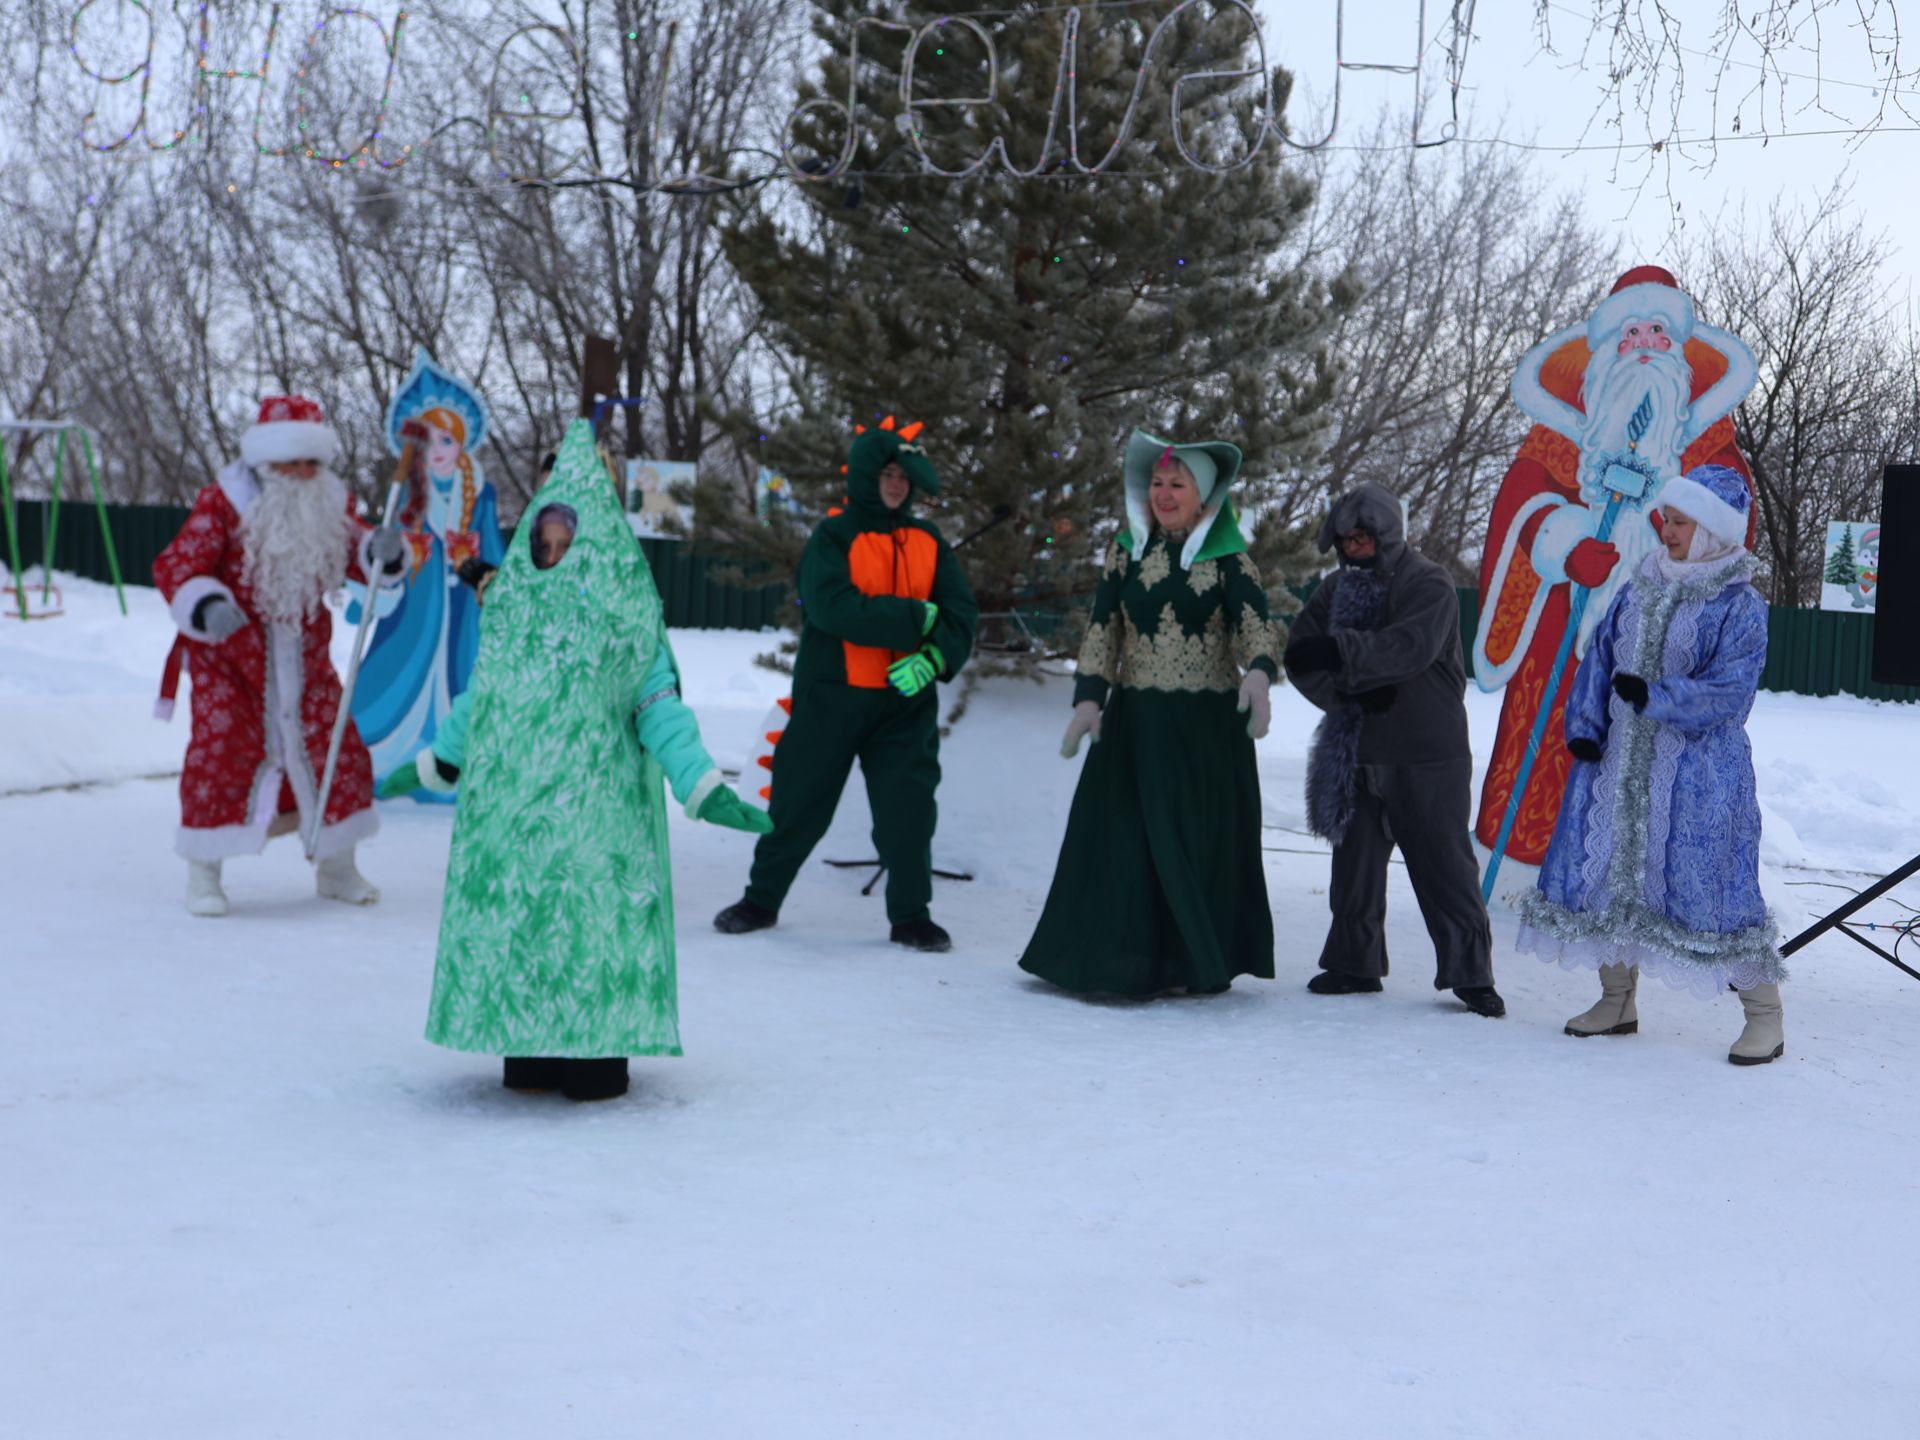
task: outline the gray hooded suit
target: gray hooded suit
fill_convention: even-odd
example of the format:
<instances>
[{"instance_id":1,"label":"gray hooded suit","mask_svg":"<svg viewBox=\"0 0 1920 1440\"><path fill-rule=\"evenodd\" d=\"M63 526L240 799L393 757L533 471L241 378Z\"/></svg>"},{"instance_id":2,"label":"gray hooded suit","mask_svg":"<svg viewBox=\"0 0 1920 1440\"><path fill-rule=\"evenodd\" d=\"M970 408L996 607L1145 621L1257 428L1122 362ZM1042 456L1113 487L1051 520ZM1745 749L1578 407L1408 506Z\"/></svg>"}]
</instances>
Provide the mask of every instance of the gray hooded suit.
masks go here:
<instances>
[{"instance_id":1,"label":"gray hooded suit","mask_svg":"<svg viewBox=\"0 0 1920 1440\"><path fill-rule=\"evenodd\" d=\"M1348 565L1322 582L1294 622L1288 643L1331 634L1339 648L1340 667L1300 674L1289 659L1288 674L1304 696L1325 712L1309 759L1308 804L1311 827L1334 842L1330 903L1334 919L1320 959L1320 968L1367 978L1388 973L1384 931L1388 858L1397 842L1436 952L1436 989L1492 986L1491 935L1471 839L1472 764L1464 703L1465 677L1456 589L1445 569L1407 547L1398 497L1369 482L1337 500L1317 539L1322 552L1335 550L1337 536L1364 528L1376 537L1379 558L1371 568Z\"/></svg>"}]
</instances>

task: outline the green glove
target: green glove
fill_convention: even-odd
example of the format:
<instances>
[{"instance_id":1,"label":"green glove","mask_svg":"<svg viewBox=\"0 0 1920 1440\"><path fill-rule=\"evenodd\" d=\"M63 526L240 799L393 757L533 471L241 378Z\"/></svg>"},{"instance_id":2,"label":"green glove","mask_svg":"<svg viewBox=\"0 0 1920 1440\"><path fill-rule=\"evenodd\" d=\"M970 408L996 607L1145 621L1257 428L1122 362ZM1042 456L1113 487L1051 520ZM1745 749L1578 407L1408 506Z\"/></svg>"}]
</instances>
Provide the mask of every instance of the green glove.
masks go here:
<instances>
[{"instance_id":1,"label":"green glove","mask_svg":"<svg viewBox=\"0 0 1920 1440\"><path fill-rule=\"evenodd\" d=\"M767 813L742 801L734 791L724 785L718 785L702 802L696 816L701 821L756 834L770 834L774 825Z\"/></svg>"},{"instance_id":2,"label":"green glove","mask_svg":"<svg viewBox=\"0 0 1920 1440\"><path fill-rule=\"evenodd\" d=\"M921 627L923 637L929 634L936 624L939 613L939 607L932 602L922 602L925 611Z\"/></svg>"},{"instance_id":3,"label":"green glove","mask_svg":"<svg viewBox=\"0 0 1920 1440\"><path fill-rule=\"evenodd\" d=\"M891 686L904 696L912 698L934 681L943 665L943 660L937 647L927 646L921 651L897 662L888 669L888 679Z\"/></svg>"},{"instance_id":4,"label":"green glove","mask_svg":"<svg viewBox=\"0 0 1920 1440\"><path fill-rule=\"evenodd\" d=\"M377 785L376 794L379 799L401 798L420 788L421 782L415 764L409 763L402 766L384 779Z\"/></svg>"}]
</instances>

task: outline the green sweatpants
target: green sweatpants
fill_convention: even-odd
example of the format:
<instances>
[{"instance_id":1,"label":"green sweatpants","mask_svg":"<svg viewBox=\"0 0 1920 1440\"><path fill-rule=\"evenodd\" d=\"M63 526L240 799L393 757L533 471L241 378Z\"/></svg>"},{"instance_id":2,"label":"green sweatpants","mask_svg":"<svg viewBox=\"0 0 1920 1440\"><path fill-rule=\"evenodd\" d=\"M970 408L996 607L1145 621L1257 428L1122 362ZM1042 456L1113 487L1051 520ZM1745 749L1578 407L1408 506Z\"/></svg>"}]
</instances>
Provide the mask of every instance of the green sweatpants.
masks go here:
<instances>
[{"instance_id":1,"label":"green sweatpants","mask_svg":"<svg viewBox=\"0 0 1920 1440\"><path fill-rule=\"evenodd\" d=\"M798 688L788 725L774 749L770 805L774 829L757 842L746 899L777 912L802 864L828 829L856 757L861 764L873 817L872 840L887 871L886 908L889 921L898 925L927 915L931 897L931 842L936 822L936 791L939 781L937 696L932 685L911 700L893 692L822 682Z\"/></svg>"}]
</instances>

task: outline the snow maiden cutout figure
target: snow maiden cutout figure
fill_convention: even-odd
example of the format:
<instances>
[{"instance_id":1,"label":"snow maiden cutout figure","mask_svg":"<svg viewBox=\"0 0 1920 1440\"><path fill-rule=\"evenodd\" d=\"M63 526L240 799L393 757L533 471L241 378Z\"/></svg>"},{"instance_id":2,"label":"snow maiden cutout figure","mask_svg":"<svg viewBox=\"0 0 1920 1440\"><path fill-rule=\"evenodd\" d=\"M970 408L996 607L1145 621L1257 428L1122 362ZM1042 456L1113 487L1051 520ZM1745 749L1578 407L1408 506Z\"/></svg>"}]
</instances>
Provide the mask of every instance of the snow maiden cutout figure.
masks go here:
<instances>
[{"instance_id":1,"label":"snow maiden cutout figure","mask_svg":"<svg viewBox=\"0 0 1920 1440\"><path fill-rule=\"evenodd\" d=\"M535 496L487 594L483 641L472 684L419 770L423 790L436 789L428 770L452 769L464 792L455 818L426 1036L449 1049L505 1056L504 1083L514 1089L559 1089L571 1100L598 1100L626 1093L629 1056L678 1055L676 956L663 778L692 818L761 834L772 824L727 789L701 742L697 721L683 701L660 602L640 544L628 529L588 419L570 425L549 478Z\"/></svg>"},{"instance_id":2,"label":"snow maiden cutout figure","mask_svg":"<svg viewBox=\"0 0 1920 1440\"><path fill-rule=\"evenodd\" d=\"M1265 594L1229 496L1242 459L1237 447L1222 440L1179 445L1136 430L1124 454L1125 528L1109 548L1079 660L1073 714L1060 749L1070 759L1088 736L1094 743L1080 774L1049 896L1019 966L1056 986L1079 993L1150 997L1176 989L1200 995L1224 992L1239 975L1273 979L1273 933L1261 847L1261 805L1254 741L1267 732L1277 652Z\"/></svg>"},{"instance_id":3,"label":"snow maiden cutout figure","mask_svg":"<svg viewBox=\"0 0 1920 1440\"><path fill-rule=\"evenodd\" d=\"M1590 318L1544 339L1523 357L1512 384L1516 404L1535 422L1502 483L1491 517L1482 561L1480 619L1471 668L1481 690L1506 689L1493 751L1483 781L1475 835L1493 849L1512 809L1505 853L1521 863L1540 864L1553 832L1570 761L1559 744L1541 744L1529 780L1521 781L1525 753L1536 726L1549 738L1559 733L1564 707L1593 634L1615 593L1660 542L1651 522L1662 482L1709 462L1748 474L1736 444L1730 415L1755 383L1758 367L1748 348L1730 333L1701 322L1671 273L1647 265L1627 271ZM1574 606L1584 606L1571 649L1554 674Z\"/></svg>"},{"instance_id":4,"label":"snow maiden cutout figure","mask_svg":"<svg viewBox=\"0 0 1920 1440\"><path fill-rule=\"evenodd\" d=\"M369 747L379 781L407 767L428 747L457 697L466 689L479 648L478 606L472 591L458 582L458 567L470 557L498 566L502 552L495 493L474 457L489 428L488 410L477 390L443 370L422 348L413 369L389 405L385 428L390 452L409 459L406 496L398 523L410 542L410 565L402 588L377 600L379 619L353 695L352 714ZM401 432L410 421L425 425L427 440L410 449ZM452 797L421 789L414 797L428 802ZM361 599L357 596L346 617L357 624Z\"/></svg>"},{"instance_id":5,"label":"snow maiden cutout figure","mask_svg":"<svg viewBox=\"0 0 1920 1440\"><path fill-rule=\"evenodd\" d=\"M1637 1032L1636 987L1642 970L1708 998L1731 986L1739 992L1747 1024L1728 1057L1736 1065L1764 1064L1784 1053L1778 982L1785 978L1773 921L1759 891L1760 817L1746 723L1766 660L1769 607L1750 582L1758 563L1745 549L1752 509L1747 477L1725 466L1702 466L1665 485L1663 547L1644 558L1608 607L1568 696L1564 736L1573 771L1536 891L1522 900L1520 949L1567 965L1599 968L1603 998L1565 1027L1575 1037Z\"/></svg>"}]
</instances>

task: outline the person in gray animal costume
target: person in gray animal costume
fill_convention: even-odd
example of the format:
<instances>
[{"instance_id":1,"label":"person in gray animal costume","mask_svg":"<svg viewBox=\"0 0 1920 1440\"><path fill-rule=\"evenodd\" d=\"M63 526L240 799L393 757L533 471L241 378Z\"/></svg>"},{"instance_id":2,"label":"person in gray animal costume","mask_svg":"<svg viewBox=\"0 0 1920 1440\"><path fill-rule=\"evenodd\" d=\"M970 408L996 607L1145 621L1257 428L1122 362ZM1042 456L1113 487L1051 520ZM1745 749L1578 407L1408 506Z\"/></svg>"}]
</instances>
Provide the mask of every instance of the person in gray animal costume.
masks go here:
<instances>
[{"instance_id":1,"label":"person in gray animal costume","mask_svg":"<svg viewBox=\"0 0 1920 1440\"><path fill-rule=\"evenodd\" d=\"M1399 499L1379 484L1365 483L1336 500L1318 535L1321 552L1338 551L1341 569L1321 582L1293 624L1283 663L1295 686L1326 715L1315 732L1306 775L1309 827L1334 845L1329 904L1334 918L1309 990L1321 995L1380 992L1389 967L1384 932L1388 859L1398 843L1437 956L1436 989L1448 989L1474 1013L1498 1018L1506 1008L1493 983L1490 928L1471 839L1472 764L1464 699L1465 679L1457 594L1449 572L1406 545Z\"/></svg>"}]
</instances>

